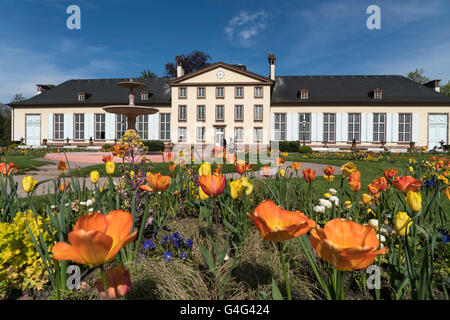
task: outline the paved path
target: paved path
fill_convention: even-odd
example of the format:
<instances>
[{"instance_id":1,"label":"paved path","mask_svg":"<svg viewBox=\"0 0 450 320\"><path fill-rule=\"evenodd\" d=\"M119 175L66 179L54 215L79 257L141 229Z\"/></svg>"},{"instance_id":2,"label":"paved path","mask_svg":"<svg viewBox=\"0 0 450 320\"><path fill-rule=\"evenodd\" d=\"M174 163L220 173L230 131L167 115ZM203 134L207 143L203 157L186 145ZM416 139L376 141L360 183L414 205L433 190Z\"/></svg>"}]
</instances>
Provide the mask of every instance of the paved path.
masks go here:
<instances>
[{"instance_id":1,"label":"paved path","mask_svg":"<svg viewBox=\"0 0 450 320\"><path fill-rule=\"evenodd\" d=\"M19 185L18 191L20 196L26 196L26 195L21 186L22 179L26 176L32 176L35 180L40 181L48 179L54 179L58 177L59 173L57 169L57 163L56 161L51 164L39 166L37 171L32 171L28 172L24 175L18 175L13 178ZM298 173L299 177L303 176L301 169L311 168L315 170L317 176L323 176L323 169L328 165L324 164L301 162L301 167ZM39 186L35 192L35 194L40 195L54 192L53 191L53 182L49 181ZM79 162L69 162L69 165L72 170L77 168L78 166L83 167L93 165L93 163ZM281 167L286 170L286 176L289 176L294 173L293 169L289 167L293 162L287 161ZM78 179L83 186L83 181L85 181L88 188L93 188L93 184L88 177L76 177L73 179ZM260 171L255 171L250 173L250 178L259 178L263 177L263 173L261 169ZM239 179L241 174L236 173L225 173L226 178ZM99 182L101 186L107 181L107 177L101 177ZM341 167L331 166L335 168L335 174L341 174ZM272 169L271 175L275 175L276 173L275 169ZM114 181L119 182L120 178L115 176ZM46 158L44 159L35 159L40 160L50 161Z\"/></svg>"}]
</instances>

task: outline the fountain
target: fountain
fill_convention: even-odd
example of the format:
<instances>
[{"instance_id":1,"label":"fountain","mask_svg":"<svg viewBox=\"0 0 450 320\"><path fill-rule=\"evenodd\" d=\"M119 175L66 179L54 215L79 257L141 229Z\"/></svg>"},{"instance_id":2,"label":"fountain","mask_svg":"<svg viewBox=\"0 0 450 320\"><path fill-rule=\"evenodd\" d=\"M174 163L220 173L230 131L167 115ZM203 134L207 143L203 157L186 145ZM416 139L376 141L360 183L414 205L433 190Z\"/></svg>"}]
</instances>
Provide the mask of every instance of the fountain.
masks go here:
<instances>
[{"instance_id":1,"label":"fountain","mask_svg":"<svg viewBox=\"0 0 450 320\"><path fill-rule=\"evenodd\" d=\"M103 110L109 113L117 114L121 114L127 116L128 129L136 130L136 117L142 115L155 114L160 110L151 107L143 106L138 106L134 104L135 95L133 90L140 88L144 88L147 86L145 84L133 81L131 77L129 81L120 82L116 85L123 88L129 88L129 94L128 92L129 100L129 105L112 105L104 107Z\"/></svg>"}]
</instances>

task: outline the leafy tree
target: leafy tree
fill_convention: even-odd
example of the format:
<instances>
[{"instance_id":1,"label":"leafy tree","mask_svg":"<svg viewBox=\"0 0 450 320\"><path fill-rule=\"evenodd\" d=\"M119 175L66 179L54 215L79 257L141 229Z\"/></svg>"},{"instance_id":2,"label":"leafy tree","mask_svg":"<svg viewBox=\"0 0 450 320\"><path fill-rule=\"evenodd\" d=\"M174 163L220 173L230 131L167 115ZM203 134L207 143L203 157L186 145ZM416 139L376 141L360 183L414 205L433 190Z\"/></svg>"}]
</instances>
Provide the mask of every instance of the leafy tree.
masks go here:
<instances>
[{"instance_id":1,"label":"leafy tree","mask_svg":"<svg viewBox=\"0 0 450 320\"><path fill-rule=\"evenodd\" d=\"M184 59L182 64L185 74L191 73L206 67L210 65L211 56L201 51L195 51L191 53L186 55L180 55ZM165 74L171 78L177 76L177 67L176 62L170 62L165 65Z\"/></svg>"},{"instance_id":2,"label":"leafy tree","mask_svg":"<svg viewBox=\"0 0 450 320\"><path fill-rule=\"evenodd\" d=\"M441 86L440 89L441 91L440 92L448 96L450 96L450 81L448 81L447 84Z\"/></svg>"},{"instance_id":3,"label":"leafy tree","mask_svg":"<svg viewBox=\"0 0 450 320\"><path fill-rule=\"evenodd\" d=\"M424 70L421 68L420 70L416 68L416 70L408 73L407 77L412 80L415 81L420 84L423 84L431 80L425 76L424 75Z\"/></svg>"},{"instance_id":4,"label":"leafy tree","mask_svg":"<svg viewBox=\"0 0 450 320\"><path fill-rule=\"evenodd\" d=\"M0 103L0 147L9 145L11 138L11 112L8 106L4 105Z\"/></svg>"},{"instance_id":5,"label":"leafy tree","mask_svg":"<svg viewBox=\"0 0 450 320\"><path fill-rule=\"evenodd\" d=\"M145 70L140 73L139 77L142 78L148 79L157 78L157 74L154 73L150 71L150 69L146 70Z\"/></svg>"}]
</instances>

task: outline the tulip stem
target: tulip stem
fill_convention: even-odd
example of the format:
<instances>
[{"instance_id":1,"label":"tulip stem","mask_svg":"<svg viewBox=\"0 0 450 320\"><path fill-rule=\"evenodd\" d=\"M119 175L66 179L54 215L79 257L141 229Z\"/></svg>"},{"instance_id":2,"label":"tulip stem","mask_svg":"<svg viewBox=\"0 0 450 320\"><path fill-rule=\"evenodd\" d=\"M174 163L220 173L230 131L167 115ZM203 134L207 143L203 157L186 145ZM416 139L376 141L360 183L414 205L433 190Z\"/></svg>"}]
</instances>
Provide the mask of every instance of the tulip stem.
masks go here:
<instances>
[{"instance_id":1,"label":"tulip stem","mask_svg":"<svg viewBox=\"0 0 450 320\"><path fill-rule=\"evenodd\" d=\"M291 290L289 281L287 273L287 265L285 260L284 251L284 246L282 242L278 242L277 244L280 255L280 259L282 266L283 274L285 281L288 300L292 300L291 294Z\"/></svg>"}]
</instances>

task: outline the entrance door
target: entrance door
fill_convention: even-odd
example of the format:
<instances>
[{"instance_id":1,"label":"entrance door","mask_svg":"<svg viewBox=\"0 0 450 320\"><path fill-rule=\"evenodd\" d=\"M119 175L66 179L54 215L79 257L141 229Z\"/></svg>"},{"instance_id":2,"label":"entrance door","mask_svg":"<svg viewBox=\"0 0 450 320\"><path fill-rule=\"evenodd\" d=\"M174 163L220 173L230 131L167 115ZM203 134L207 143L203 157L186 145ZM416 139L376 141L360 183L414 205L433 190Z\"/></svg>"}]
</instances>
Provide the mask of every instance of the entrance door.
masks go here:
<instances>
[{"instance_id":1,"label":"entrance door","mask_svg":"<svg viewBox=\"0 0 450 320\"><path fill-rule=\"evenodd\" d=\"M39 146L40 144L40 115L26 115L26 144L28 145L35 146Z\"/></svg>"},{"instance_id":2,"label":"entrance door","mask_svg":"<svg viewBox=\"0 0 450 320\"><path fill-rule=\"evenodd\" d=\"M448 128L448 114L429 114L428 131L428 148L431 149L435 147L440 148L440 141L444 141L444 144L448 144L447 138Z\"/></svg>"},{"instance_id":3,"label":"entrance door","mask_svg":"<svg viewBox=\"0 0 450 320\"><path fill-rule=\"evenodd\" d=\"M224 132L225 128L221 127L216 127L215 130L215 142L216 146L221 146L224 138Z\"/></svg>"}]
</instances>

